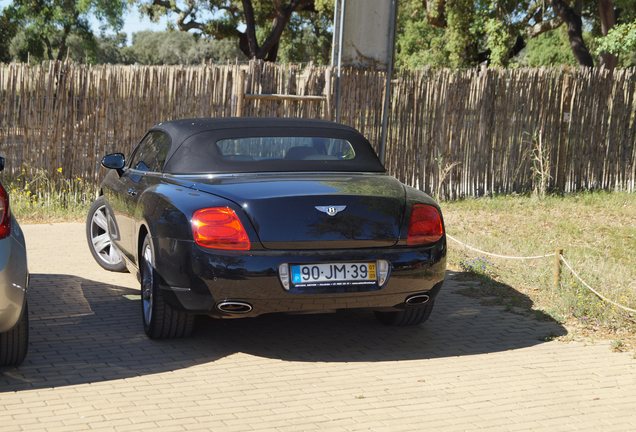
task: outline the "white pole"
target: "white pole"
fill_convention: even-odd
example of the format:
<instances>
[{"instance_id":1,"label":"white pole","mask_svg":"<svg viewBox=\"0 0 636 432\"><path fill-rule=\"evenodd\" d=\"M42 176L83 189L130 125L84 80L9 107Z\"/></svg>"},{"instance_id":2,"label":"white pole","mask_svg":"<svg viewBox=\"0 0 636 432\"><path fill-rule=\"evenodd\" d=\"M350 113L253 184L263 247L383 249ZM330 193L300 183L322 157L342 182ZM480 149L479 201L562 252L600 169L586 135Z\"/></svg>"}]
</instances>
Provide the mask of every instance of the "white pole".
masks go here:
<instances>
[{"instance_id":1,"label":"white pole","mask_svg":"<svg viewBox=\"0 0 636 432\"><path fill-rule=\"evenodd\" d=\"M331 65L332 66L336 66L337 62L338 50L339 35L340 27L340 18L339 14L340 4L340 0L334 0L334 29L332 37Z\"/></svg>"},{"instance_id":2,"label":"white pole","mask_svg":"<svg viewBox=\"0 0 636 432\"><path fill-rule=\"evenodd\" d=\"M379 148L379 158L384 165L385 161L386 146L388 135L388 124L391 96L391 83L394 66L395 36L396 32L397 6L397 0L391 0L391 4L388 41L388 59L386 80L385 87L385 95L383 105L381 138Z\"/></svg>"},{"instance_id":3,"label":"white pole","mask_svg":"<svg viewBox=\"0 0 636 432\"><path fill-rule=\"evenodd\" d=\"M342 54L344 37L345 23L345 18L346 0L341 0L340 11L338 38L338 46L337 67L336 86L335 90L336 108L336 122L341 123L341 85L340 81L341 77L342 59Z\"/></svg>"}]
</instances>

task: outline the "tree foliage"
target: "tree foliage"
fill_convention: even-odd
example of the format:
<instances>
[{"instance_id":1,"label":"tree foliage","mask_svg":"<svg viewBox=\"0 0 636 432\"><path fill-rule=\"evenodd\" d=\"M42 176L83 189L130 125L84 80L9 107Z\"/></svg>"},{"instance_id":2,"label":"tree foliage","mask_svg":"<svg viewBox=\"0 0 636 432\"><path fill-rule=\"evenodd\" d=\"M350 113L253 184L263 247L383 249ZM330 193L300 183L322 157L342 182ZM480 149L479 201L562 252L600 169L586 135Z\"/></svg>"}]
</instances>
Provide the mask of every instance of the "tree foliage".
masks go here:
<instances>
[{"instance_id":1,"label":"tree foliage","mask_svg":"<svg viewBox=\"0 0 636 432\"><path fill-rule=\"evenodd\" d=\"M126 63L136 63L150 65L173 64L200 64L206 62L220 62L238 59L246 59L231 41L223 41L209 40L186 32L174 31L156 32L144 31L133 34L133 44L123 50L124 57Z\"/></svg>"},{"instance_id":2,"label":"tree foliage","mask_svg":"<svg viewBox=\"0 0 636 432\"><path fill-rule=\"evenodd\" d=\"M333 17L332 13L323 13L302 12L292 16L287 29L283 34L280 41L279 55L278 57L279 61L290 63L301 63L312 62L316 64L328 64L330 61L332 42L332 35Z\"/></svg>"},{"instance_id":3,"label":"tree foliage","mask_svg":"<svg viewBox=\"0 0 636 432\"><path fill-rule=\"evenodd\" d=\"M603 52L608 52L620 58L623 66L636 66L636 20L628 23L620 24L609 30L606 36L599 38L595 52L600 55Z\"/></svg>"},{"instance_id":4,"label":"tree foliage","mask_svg":"<svg viewBox=\"0 0 636 432\"><path fill-rule=\"evenodd\" d=\"M17 21L13 19L12 14L13 12L11 8L7 8L0 13L0 62L7 62L11 61L12 57L10 50L11 41L17 34L19 27Z\"/></svg>"},{"instance_id":5,"label":"tree foliage","mask_svg":"<svg viewBox=\"0 0 636 432\"><path fill-rule=\"evenodd\" d=\"M324 39L329 30L329 25L316 14L320 12L327 13L331 10L328 1L321 0L151 0L147 2L141 2L141 11L156 21L163 16L176 17L176 26L179 30L196 32L218 40L227 39L234 39L246 57L273 61L277 60L284 33L288 34L287 43L297 47L308 37L313 45L302 45L313 48L308 51L313 54L312 49L323 53Z\"/></svg>"},{"instance_id":6,"label":"tree foliage","mask_svg":"<svg viewBox=\"0 0 636 432\"><path fill-rule=\"evenodd\" d=\"M400 7L397 52L398 63L403 66L414 67L427 65L449 67L471 67L484 62L497 66L506 66L513 64L556 62L570 62L573 57L578 64L589 66L602 64L610 68L617 64L615 54L604 49L610 42L601 45L601 51L595 50L598 38L602 38L616 25L626 24L636 19L636 0L528 0L517 2L506 0L401 0Z\"/></svg>"},{"instance_id":7,"label":"tree foliage","mask_svg":"<svg viewBox=\"0 0 636 432\"><path fill-rule=\"evenodd\" d=\"M476 56L476 41L472 34L471 29L475 20L475 12L472 0L447 0L445 14L446 18L446 34L448 42L449 58L452 67L462 67L469 66L472 61Z\"/></svg>"},{"instance_id":8,"label":"tree foliage","mask_svg":"<svg viewBox=\"0 0 636 432\"><path fill-rule=\"evenodd\" d=\"M89 22L89 17L93 15L100 23L116 30L120 29L124 23L122 19L126 6L126 0L15 0L3 13L12 24L18 27L12 39L9 49L13 57L25 61L27 56L32 56L38 59L61 60L67 55L69 48L69 38L81 39L84 43L94 47L95 40Z\"/></svg>"},{"instance_id":9,"label":"tree foliage","mask_svg":"<svg viewBox=\"0 0 636 432\"><path fill-rule=\"evenodd\" d=\"M449 51L446 42L444 29L431 24L428 10L422 7L421 0L403 0L399 9L396 45L396 67L412 69L424 66L450 66Z\"/></svg>"},{"instance_id":10,"label":"tree foliage","mask_svg":"<svg viewBox=\"0 0 636 432\"><path fill-rule=\"evenodd\" d=\"M88 63L189 64L252 58L290 62L310 62L325 64L330 61L333 23L333 0L16 0L0 12L0 61L59 59L67 58ZM424 66L464 68L486 63L495 66L546 66L563 64L602 65L609 67L636 65L636 0L525 0L518 2L507 0L400 0L396 57L397 67L415 68ZM132 46L126 46L126 36L120 32L123 14L129 4L136 6L155 21L166 15L171 32L141 32L134 36ZM99 37L95 35L89 24L91 15L101 24Z\"/></svg>"},{"instance_id":11,"label":"tree foliage","mask_svg":"<svg viewBox=\"0 0 636 432\"><path fill-rule=\"evenodd\" d=\"M515 66L530 67L546 67L558 65L569 65L574 66L578 64L569 46L567 34L562 27L553 31L547 32L528 40L527 47L517 56L511 60L511 65Z\"/></svg>"}]
</instances>

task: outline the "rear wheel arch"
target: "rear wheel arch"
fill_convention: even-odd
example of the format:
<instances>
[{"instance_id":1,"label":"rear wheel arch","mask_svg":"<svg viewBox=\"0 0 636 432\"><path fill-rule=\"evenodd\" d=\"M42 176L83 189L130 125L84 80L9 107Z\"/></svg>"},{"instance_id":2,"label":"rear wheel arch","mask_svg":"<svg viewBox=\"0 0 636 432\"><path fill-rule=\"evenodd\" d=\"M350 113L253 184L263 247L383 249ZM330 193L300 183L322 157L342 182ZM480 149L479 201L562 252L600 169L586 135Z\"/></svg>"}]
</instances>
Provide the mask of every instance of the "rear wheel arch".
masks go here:
<instances>
[{"instance_id":1,"label":"rear wheel arch","mask_svg":"<svg viewBox=\"0 0 636 432\"><path fill-rule=\"evenodd\" d=\"M0 367L7 366L18 366L23 362L28 350L29 333L28 306L25 296L25 302L18 320L14 326L6 332L0 334Z\"/></svg>"},{"instance_id":2,"label":"rear wheel arch","mask_svg":"<svg viewBox=\"0 0 636 432\"><path fill-rule=\"evenodd\" d=\"M139 262L140 280L142 300L141 305L142 318L144 330L148 337L155 339L161 339L187 337L192 333L194 325L194 316L185 311L173 307L167 300L165 291L161 289L158 281L160 277L154 266L155 260L155 249L150 235L146 227L142 226L139 233L140 243Z\"/></svg>"}]
</instances>

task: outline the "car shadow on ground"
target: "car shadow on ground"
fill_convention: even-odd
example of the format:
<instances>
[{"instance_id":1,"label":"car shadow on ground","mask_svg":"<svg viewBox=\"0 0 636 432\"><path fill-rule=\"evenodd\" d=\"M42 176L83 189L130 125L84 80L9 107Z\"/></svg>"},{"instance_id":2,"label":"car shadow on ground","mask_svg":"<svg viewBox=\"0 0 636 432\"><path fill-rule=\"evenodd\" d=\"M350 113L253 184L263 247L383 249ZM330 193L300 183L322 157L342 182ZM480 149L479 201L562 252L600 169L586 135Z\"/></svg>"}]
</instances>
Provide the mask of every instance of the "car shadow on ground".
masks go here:
<instances>
[{"instance_id":1,"label":"car shadow on ground","mask_svg":"<svg viewBox=\"0 0 636 432\"><path fill-rule=\"evenodd\" d=\"M438 358L489 353L528 347L566 333L565 329L554 322L505 312L502 307L482 306L477 300L455 292L470 287L450 273L448 282L440 293L430 320L421 326L401 328L387 327L378 323L371 313L360 311L319 315L273 315L241 320L214 320L204 317L198 320L196 333L189 339L157 341L149 340L143 332L138 291L68 275L32 274L29 294L31 338L28 357L20 368L0 369L0 392L80 384L119 379L180 369L211 362L234 353L242 352L251 355L288 361L321 362L372 362Z\"/></svg>"}]
</instances>

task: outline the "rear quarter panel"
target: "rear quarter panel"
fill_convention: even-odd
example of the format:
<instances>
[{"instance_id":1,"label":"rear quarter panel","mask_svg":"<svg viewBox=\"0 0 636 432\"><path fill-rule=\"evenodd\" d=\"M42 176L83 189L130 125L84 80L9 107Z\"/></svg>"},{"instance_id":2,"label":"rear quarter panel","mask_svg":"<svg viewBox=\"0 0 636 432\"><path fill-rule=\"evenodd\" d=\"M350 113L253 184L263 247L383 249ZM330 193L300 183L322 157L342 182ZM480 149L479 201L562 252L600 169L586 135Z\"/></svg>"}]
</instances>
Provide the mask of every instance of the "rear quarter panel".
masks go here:
<instances>
[{"instance_id":1,"label":"rear quarter panel","mask_svg":"<svg viewBox=\"0 0 636 432\"><path fill-rule=\"evenodd\" d=\"M4 332L10 330L18 320L24 306L28 281L28 274L27 259L25 241L22 231L16 221L12 217L12 222L11 235L4 239L0 240L0 332Z\"/></svg>"},{"instance_id":2,"label":"rear quarter panel","mask_svg":"<svg viewBox=\"0 0 636 432\"><path fill-rule=\"evenodd\" d=\"M160 283L175 287L190 287L197 282L192 280L192 265L191 258L193 239L191 220L193 213L197 210L208 207L225 206L232 208L239 217L249 236L254 248L261 248L255 231L248 218L239 206L233 202L209 193L197 191L189 188L188 182L178 182L162 181L143 192L139 202L139 209L140 217L137 223L137 268L139 252L145 233L150 235L155 253L155 266L161 279Z\"/></svg>"}]
</instances>

